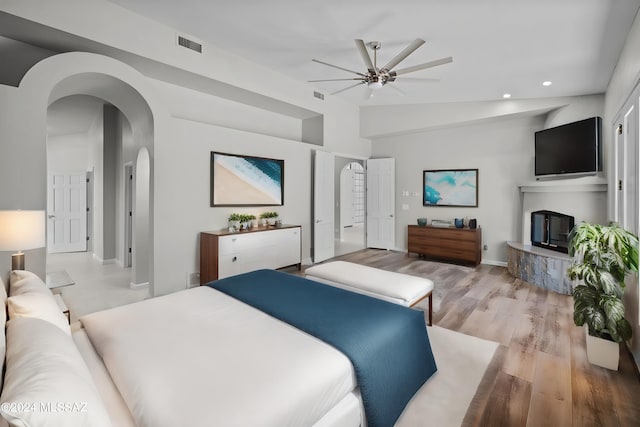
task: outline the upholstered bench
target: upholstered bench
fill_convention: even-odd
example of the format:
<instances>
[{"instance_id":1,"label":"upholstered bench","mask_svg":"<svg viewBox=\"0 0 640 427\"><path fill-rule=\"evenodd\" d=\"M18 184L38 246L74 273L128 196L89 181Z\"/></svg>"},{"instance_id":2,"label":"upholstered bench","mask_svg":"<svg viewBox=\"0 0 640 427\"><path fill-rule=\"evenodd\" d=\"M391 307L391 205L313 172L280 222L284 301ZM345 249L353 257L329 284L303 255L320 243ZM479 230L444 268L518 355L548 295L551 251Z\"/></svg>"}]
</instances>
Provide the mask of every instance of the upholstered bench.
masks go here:
<instances>
[{"instance_id":1,"label":"upholstered bench","mask_svg":"<svg viewBox=\"0 0 640 427\"><path fill-rule=\"evenodd\" d=\"M328 262L310 267L305 270L305 276L310 279L347 290L363 294L398 304L410 307L427 298L429 307L428 318L428 324L432 325L432 292L435 284L428 279L379 269L349 262L339 261Z\"/></svg>"}]
</instances>

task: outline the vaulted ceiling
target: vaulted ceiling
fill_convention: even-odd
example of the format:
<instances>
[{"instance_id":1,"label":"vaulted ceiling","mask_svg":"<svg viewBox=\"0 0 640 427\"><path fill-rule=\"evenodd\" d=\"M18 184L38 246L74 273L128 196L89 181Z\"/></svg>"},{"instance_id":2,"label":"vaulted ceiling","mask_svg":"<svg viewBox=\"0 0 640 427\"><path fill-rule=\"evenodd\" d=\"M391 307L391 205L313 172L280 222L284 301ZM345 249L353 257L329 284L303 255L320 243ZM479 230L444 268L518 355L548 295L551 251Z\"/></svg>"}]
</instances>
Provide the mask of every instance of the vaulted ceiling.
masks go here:
<instances>
[{"instance_id":1,"label":"vaulted ceiling","mask_svg":"<svg viewBox=\"0 0 640 427\"><path fill-rule=\"evenodd\" d=\"M427 41L397 68L403 68L453 55L454 63L412 73L411 77L437 80L424 82L398 81L393 83L399 90L383 87L367 99L368 89L362 85L335 95L361 105L374 105L497 100L507 92L515 99L582 95L600 93L605 91L628 32L640 5L640 0L473 0L334 0L312 1L286 0L247 0L231 2L194 0L110 0L114 3L171 26L203 43L204 47L211 44L278 71L300 81L358 77L353 74L310 61L315 59L364 73L366 68L354 44L355 38L381 42L378 64L385 63L417 37ZM329 94L354 83L348 81L309 83L322 93ZM552 85L542 86L543 81L549 81Z\"/></svg>"}]
</instances>

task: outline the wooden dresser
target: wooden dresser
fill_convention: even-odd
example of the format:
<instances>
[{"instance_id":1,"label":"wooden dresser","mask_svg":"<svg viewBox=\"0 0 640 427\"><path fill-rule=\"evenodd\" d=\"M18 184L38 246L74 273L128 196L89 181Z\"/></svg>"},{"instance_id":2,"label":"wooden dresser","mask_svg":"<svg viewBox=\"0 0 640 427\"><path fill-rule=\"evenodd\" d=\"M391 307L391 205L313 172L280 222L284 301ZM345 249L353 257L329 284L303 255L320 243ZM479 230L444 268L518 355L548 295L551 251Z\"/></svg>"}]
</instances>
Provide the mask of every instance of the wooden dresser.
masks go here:
<instances>
[{"instance_id":1,"label":"wooden dresser","mask_svg":"<svg viewBox=\"0 0 640 427\"><path fill-rule=\"evenodd\" d=\"M301 269L301 225L283 225L278 227L268 226L255 227L247 231L231 232L224 230L200 232L200 285L211 281L263 268L275 269L295 265Z\"/></svg>"},{"instance_id":2,"label":"wooden dresser","mask_svg":"<svg viewBox=\"0 0 640 427\"><path fill-rule=\"evenodd\" d=\"M477 264L481 263L482 245L482 236L480 228L472 229L464 228L460 229L452 227L448 228L426 226L408 225L408 253L416 253L423 256L460 262Z\"/></svg>"}]
</instances>

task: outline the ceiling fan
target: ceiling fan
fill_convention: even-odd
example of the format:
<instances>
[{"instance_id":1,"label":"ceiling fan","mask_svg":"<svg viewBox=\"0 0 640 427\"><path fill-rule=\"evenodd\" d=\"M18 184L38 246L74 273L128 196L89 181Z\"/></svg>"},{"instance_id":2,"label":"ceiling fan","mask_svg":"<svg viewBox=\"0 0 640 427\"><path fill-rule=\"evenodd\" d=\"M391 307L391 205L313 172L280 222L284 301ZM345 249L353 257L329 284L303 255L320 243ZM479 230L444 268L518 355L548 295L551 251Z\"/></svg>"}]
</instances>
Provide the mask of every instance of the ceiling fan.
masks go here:
<instances>
[{"instance_id":1,"label":"ceiling fan","mask_svg":"<svg viewBox=\"0 0 640 427\"><path fill-rule=\"evenodd\" d=\"M359 75L354 78L312 80L308 82L351 81L357 81L357 83L341 89L330 94L333 95L337 94L360 85L366 85L369 90L369 96L372 96L374 90L380 89L387 84L395 81L401 75L442 65L453 62L453 57L448 57L409 67L396 70L392 69L395 67L426 42L418 37L380 69L377 65L377 53L381 46L380 42L374 41L367 43L360 39L355 39L356 46L367 68L367 72L363 73L324 62L313 58L312 61L331 67ZM367 44L373 52L373 60L367 50ZM426 81L434 79L422 79ZM406 77L401 80L408 80Z\"/></svg>"}]
</instances>

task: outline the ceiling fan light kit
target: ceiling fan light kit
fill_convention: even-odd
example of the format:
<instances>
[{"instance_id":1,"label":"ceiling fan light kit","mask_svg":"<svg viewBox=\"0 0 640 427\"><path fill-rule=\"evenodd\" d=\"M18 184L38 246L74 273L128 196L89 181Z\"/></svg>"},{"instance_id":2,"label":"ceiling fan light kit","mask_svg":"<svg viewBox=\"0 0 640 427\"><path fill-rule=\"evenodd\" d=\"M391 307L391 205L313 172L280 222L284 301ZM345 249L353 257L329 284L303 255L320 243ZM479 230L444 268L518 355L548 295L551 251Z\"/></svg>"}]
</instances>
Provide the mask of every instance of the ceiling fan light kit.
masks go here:
<instances>
[{"instance_id":1,"label":"ceiling fan light kit","mask_svg":"<svg viewBox=\"0 0 640 427\"><path fill-rule=\"evenodd\" d=\"M392 70L416 50L426 42L418 37L380 69L377 65L377 53L381 47L381 43L377 41L372 41L366 44L362 39L355 39L355 43L358 50L367 69L365 73L352 70L315 59L312 59L314 62L351 73L355 74L359 77L349 78L314 80L308 82L346 81L347 80L358 82L346 87L332 93L334 95L364 84L370 91L370 97L373 90L378 90L387 84L396 81L398 76L450 63L453 61L453 57L448 57L398 70ZM367 46L373 51L373 60L367 50Z\"/></svg>"}]
</instances>

